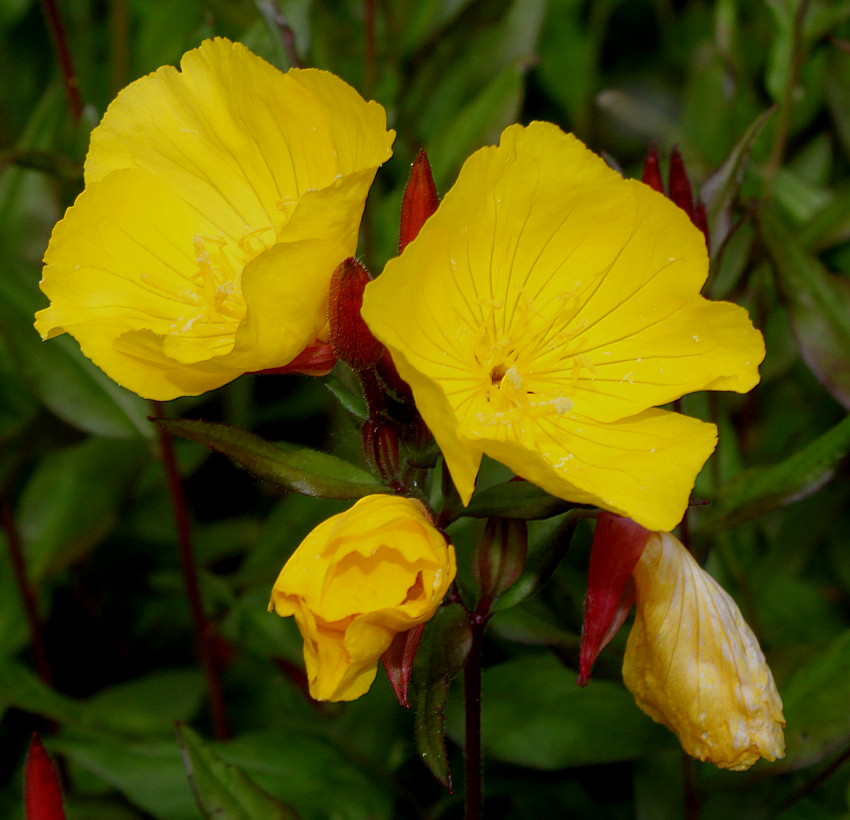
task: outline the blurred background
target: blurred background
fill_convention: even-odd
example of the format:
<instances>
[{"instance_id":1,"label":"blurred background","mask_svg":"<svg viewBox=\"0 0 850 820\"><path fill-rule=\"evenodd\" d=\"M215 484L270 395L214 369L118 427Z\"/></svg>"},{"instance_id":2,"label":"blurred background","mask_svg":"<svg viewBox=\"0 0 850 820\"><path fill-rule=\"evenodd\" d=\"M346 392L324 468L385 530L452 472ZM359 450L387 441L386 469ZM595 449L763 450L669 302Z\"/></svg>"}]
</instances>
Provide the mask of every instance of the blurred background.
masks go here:
<instances>
[{"instance_id":1,"label":"blurred background","mask_svg":"<svg viewBox=\"0 0 850 820\"><path fill-rule=\"evenodd\" d=\"M300 639L293 625L265 612L270 588L287 557L311 527L349 504L285 494L194 443L175 442L187 492L204 609L211 621L226 710L226 731L210 717L193 625L181 577L173 515L148 403L114 384L84 358L68 336L43 344L32 327L32 314L47 303L38 290L41 260L52 226L80 191L88 135L119 88L217 35L238 40L283 70L297 63L331 70L385 106L397 136L394 156L379 172L363 225L359 255L375 274L396 251L401 193L418 148L427 149L440 193L448 190L465 158L511 123L545 119L573 132L627 176L639 176L649 145L655 142L664 165L676 145L708 209L713 266L705 294L746 305L769 346L760 386L748 396L704 395L685 399L684 411L717 422L722 442L699 480L695 495L713 502L688 516L690 547L735 597L772 663L786 705L787 759L738 775L684 760L674 737L640 713L620 680L623 635L602 656L587 690L574 686L590 529L579 531L558 571L538 596L493 618L485 657L484 716L488 818L850 818L850 489L845 458L850 442L850 74L850 0L43 0L0 0L0 690L0 817L21 818L22 761L33 730L61 761L69 819L182 820L199 816L174 734L174 720L192 725L208 748L306 819L461 818L462 800L443 791L417 757L412 714L399 708L382 674L369 694L349 705L311 703L304 692ZM349 378L341 368L327 377L247 376L211 394L169 403L167 414L236 424L270 439L309 445L362 465L357 426L338 400ZM448 758L460 776L461 716L455 685L447 706ZM478 525L464 520L451 532L466 565ZM541 549L559 520L534 523L530 549Z\"/></svg>"}]
</instances>

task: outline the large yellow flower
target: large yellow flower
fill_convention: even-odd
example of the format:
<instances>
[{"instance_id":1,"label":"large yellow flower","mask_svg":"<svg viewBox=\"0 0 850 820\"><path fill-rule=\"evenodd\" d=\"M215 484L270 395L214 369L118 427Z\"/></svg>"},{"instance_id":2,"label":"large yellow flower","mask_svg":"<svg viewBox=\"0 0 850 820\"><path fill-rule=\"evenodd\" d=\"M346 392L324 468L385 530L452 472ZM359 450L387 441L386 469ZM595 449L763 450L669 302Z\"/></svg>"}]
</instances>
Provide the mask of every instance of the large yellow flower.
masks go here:
<instances>
[{"instance_id":1,"label":"large yellow flower","mask_svg":"<svg viewBox=\"0 0 850 820\"><path fill-rule=\"evenodd\" d=\"M634 570L637 607L636 618L628 639L622 678L640 706L650 717L674 731L687 753L732 770L746 770L762 757L770 761L784 756L784 720L781 699L756 638L734 601L697 563L680 542L668 533L652 534Z\"/></svg>"},{"instance_id":2,"label":"large yellow flower","mask_svg":"<svg viewBox=\"0 0 850 820\"><path fill-rule=\"evenodd\" d=\"M280 616L294 616L304 641L304 654L311 695L318 700L345 701L356 699L368 690L376 675L378 661L397 635L426 622L434 615L456 574L455 549L433 525L423 505L414 499L375 494L359 500L352 508L323 522L306 537L287 562L274 585L270 606Z\"/></svg>"},{"instance_id":3,"label":"large yellow flower","mask_svg":"<svg viewBox=\"0 0 850 820\"><path fill-rule=\"evenodd\" d=\"M84 353L116 381L143 396L162 400L203 393L248 372L286 365L324 330L330 274L339 262L355 252L364 201L378 166L390 156L394 132L386 130L385 110L375 102L366 102L341 79L319 70L292 70L283 74L239 44L215 38L183 56L180 71L167 66L131 84L118 95L93 133L85 167L86 188L55 229L46 253L42 288L53 304L37 315L36 327L46 340L67 331L78 340Z\"/></svg>"},{"instance_id":4,"label":"large yellow flower","mask_svg":"<svg viewBox=\"0 0 850 820\"><path fill-rule=\"evenodd\" d=\"M715 426L656 408L689 392L704 389L747 391L758 381L757 367L764 355L763 341L743 309L728 303L711 303L699 295L709 269L703 238L680 209L641 183L624 179L573 137L544 122L506 128L499 146L481 149L466 162L455 185L412 243L366 289L362 313L375 335L388 347L402 377L410 384L419 410L435 436L465 504L471 496L480 461L485 453L557 496L629 516L651 530L670 530L680 521L697 473L715 446Z\"/></svg>"}]
</instances>

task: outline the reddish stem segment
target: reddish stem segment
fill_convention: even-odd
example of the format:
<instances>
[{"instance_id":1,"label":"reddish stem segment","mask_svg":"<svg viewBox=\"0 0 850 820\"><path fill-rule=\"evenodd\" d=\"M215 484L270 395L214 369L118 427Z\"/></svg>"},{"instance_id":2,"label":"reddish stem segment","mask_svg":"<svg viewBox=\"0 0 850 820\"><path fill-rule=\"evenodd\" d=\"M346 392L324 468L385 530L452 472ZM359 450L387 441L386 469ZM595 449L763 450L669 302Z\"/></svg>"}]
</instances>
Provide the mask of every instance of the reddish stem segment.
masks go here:
<instances>
[{"instance_id":1,"label":"reddish stem segment","mask_svg":"<svg viewBox=\"0 0 850 820\"><path fill-rule=\"evenodd\" d=\"M83 105L78 83L63 23L55 0L42 0L42 6L53 41L63 78L70 111L75 124L81 119L83 111Z\"/></svg>"},{"instance_id":2,"label":"reddish stem segment","mask_svg":"<svg viewBox=\"0 0 850 820\"><path fill-rule=\"evenodd\" d=\"M37 673L44 683L52 686L52 673L44 639L43 624L38 614L36 599L33 587L28 578L19 534L11 507L5 495L0 501L0 514L5 535L14 577L21 596L30 635L30 639Z\"/></svg>"},{"instance_id":3,"label":"reddish stem segment","mask_svg":"<svg viewBox=\"0 0 850 820\"><path fill-rule=\"evenodd\" d=\"M204 612L200 592L197 567L193 547L187 500L177 464L172 438L164 429L157 424L157 433L160 452L166 474L177 534L182 574L206 682L215 736L221 740L227 739L229 734L219 666L215 652L213 627ZM152 402L155 418L165 418L161 402Z\"/></svg>"},{"instance_id":4,"label":"reddish stem segment","mask_svg":"<svg viewBox=\"0 0 850 820\"><path fill-rule=\"evenodd\" d=\"M482 663L484 632L490 617L489 613L477 611L470 613L471 645L464 671L465 739L465 820L480 820L483 816L483 762L481 742L481 705Z\"/></svg>"}]
</instances>

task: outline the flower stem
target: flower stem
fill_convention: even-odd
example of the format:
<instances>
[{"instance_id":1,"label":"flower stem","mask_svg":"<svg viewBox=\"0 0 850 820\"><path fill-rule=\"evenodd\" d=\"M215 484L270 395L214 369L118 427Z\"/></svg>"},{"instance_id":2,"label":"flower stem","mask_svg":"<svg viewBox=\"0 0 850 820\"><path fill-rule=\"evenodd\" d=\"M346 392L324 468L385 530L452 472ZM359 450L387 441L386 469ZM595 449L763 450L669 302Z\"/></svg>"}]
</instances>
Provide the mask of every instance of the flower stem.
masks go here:
<instances>
[{"instance_id":1,"label":"flower stem","mask_svg":"<svg viewBox=\"0 0 850 820\"><path fill-rule=\"evenodd\" d=\"M67 98L72 119L76 123L80 121L83 111L83 105L78 83L63 23L55 0L42 0L42 8L52 37L64 83Z\"/></svg>"},{"instance_id":2,"label":"flower stem","mask_svg":"<svg viewBox=\"0 0 850 820\"><path fill-rule=\"evenodd\" d=\"M20 593L30 634L30 639L37 673L45 684L52 685L52 671L50 666L44 638L43 624L38 614L35 593L27 575L19 533L8 498L4 495L0 500L0 514L15 581Z\"/></svg>"},{"instance_id":3,"label":"flower stem","mask_svg":"<svg viewBox=\"0 0 850 820\"><path fill-rule=\"evenodd\" d=\"M178 468L171 436L162 428L157 425L157 431L160 454L166 474L177 534L182 574L203 670L205 677L214 733L217 739L226 740L229 735L219 664L215 653L213 627L203 611L186 496ZM161 403L153 401L154 415L157 419L165 417Z\"/></svg>"},{"instance_id":4,"label":"flower stem","mask_svg":"<svg viewBox=\"0 0 850 820\"><path fill-rule=\"evenodd\" d=\"M471 644L464 672L465 730L465 820L480 820L483 815L483 763L481 743L481 694L483 643L484 632L490 616L487 612L477 610L470 614Z\"/></svg>"}]
</instances>

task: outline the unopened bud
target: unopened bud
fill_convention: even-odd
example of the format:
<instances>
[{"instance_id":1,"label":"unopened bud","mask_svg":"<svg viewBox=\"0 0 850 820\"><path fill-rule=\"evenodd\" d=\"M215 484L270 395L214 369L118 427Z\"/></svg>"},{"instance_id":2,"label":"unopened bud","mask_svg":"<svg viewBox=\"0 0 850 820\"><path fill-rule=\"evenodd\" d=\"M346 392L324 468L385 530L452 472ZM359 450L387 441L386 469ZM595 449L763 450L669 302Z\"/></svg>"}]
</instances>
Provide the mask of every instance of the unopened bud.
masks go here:
<instances>
[{"instance_id":1,"label":"unopened bud","mask_svg":"<svg viewBox=\"0 0 850 820\"><path fill-rule=\"evenodd\" d=\"M663 181L661 173L657 145L653 142L648 150L643 169L642 176L642 181L651 188L656 191L665 194Z\"/></svg>"},{"instance_id":2,"label":"unopened bud","mask_svg":"<svg viewBox=\"0 0 850 820\"><path fill-rule=\"evenodd\" d=\"M366 457L369 463L385 481L391 481L398 477L399 465L399 445L397 433L394 426L380 419L371 419L364 424L362 431L363 444Z\"/></svg>"},{"instance_id":3,"label":"unopened bud","mask_svg":"<svg viewBox=\"0 0 850 820\"><path fill-rule=\"evenodd\" d=\"M483 535L476 548L473 564L473 570L481 592L482 601L491 602L515 583L520 576L525 566L528 548L527 523L520 519L489 518L487 521Z\"/></svg>"},{"instance_id":4,"label":"unopened bud","mask_svg":"<svg viewBox=\"0 0 850 820\"><path fill-rule=\"evenodd\" d=\"M421 149L413 164L410 176L404 193L401 212L399 247L399 254L417 236L421 228L427 220L436 210L439 204L439 200L430 165L425 151Z\"/></svg>"},{"instance_id":5,"label":"unopened bud","mask_svg":"<svg viewBox=\"0 0 850 820\"><path fill-rule=\"evenodd\" d=\"M65 820L60 784L55 767L40 740L38 734L34 733L31 740L27 757L25 771L25 792L24 796L26 820Z\"/></svg>"},{"instance_id":6,"label":"unopened bud","mask_svg":"<svg viewBox=\"0 0 850 820\"><path fill-rule=\"evenodd\" d=\"M360 312L362 304L364 288L371 278L367 270L355 258L347 258L337 267L332 276L330 285L328 315L330 334L330 344L336 356L354 369L359 371L373 367L381 358L384 352L384 347L372 334L362 317Z\"/></svg>"}]
</instances>

